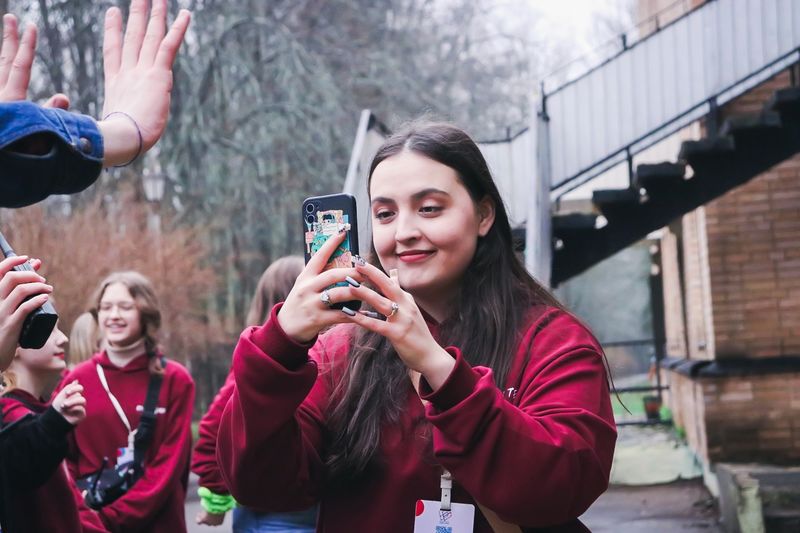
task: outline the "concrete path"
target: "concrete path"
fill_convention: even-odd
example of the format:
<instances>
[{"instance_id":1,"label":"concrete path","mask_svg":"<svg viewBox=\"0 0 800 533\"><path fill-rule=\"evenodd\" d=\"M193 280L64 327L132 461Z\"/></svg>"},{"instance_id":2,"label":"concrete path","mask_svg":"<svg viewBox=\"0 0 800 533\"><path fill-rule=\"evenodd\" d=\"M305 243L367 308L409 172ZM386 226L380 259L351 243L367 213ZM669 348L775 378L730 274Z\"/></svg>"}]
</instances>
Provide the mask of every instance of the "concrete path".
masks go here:
<instances>
[{"instance_id":1,"label":"concrete path","mask_svg":"<svg viewBox=\"0 0 800 533\"><path fill-rule=\"evenodd\" d=\"M629 487L613 486L580 518L593 533L609 532L620 533L671 533L700 531L711 533L722 533L717 521L717 511L709 494L700 479L688 481L681 481L663 485Z\"/></svg>"}]
</instances>

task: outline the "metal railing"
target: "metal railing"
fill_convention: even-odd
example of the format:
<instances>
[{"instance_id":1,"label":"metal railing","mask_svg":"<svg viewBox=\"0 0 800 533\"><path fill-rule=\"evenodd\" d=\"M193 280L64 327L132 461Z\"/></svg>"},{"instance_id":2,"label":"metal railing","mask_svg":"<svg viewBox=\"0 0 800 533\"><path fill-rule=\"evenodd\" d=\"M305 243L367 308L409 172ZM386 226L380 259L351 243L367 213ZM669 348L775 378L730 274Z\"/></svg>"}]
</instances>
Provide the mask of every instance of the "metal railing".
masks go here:
<instances>
[{"instance_id":1,"label":"metal railing","mask_svg":"<svg viewBox=\"0 0 800 533\"><path fill-rule=\"evenodd\" d=\"M800 59L800 6L792 0L714 0L701 5L660 28L657 32L626 46L615 55L587 72L553 89L543 88L539 120L545 123L546 140L540 134L538 156L549 160L549 188L559 196L631 157L762 82Z\"/></svg>"}]
</instances>

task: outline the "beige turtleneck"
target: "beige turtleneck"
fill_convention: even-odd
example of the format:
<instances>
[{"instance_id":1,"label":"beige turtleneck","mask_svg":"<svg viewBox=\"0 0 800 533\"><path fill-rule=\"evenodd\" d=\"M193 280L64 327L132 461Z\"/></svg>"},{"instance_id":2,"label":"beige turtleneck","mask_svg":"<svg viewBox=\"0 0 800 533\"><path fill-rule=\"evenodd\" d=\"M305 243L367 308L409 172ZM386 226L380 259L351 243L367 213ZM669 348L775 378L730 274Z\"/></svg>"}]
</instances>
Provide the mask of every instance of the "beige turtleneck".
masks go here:
<instances>
[{"instance_id":1,"label":"beige turtleneck","mask_svg":"<svg viewBox=\"0 0 800 533\"><path fill-rule=\"evenodd\" d=\"M112 346L107 341L103 340L103 347L107 354L110 361L116 366L121 368L125 366L134 359L145 352L145 338L141 336L141 338L126 346Z\"/></svg>"}]
</instances>

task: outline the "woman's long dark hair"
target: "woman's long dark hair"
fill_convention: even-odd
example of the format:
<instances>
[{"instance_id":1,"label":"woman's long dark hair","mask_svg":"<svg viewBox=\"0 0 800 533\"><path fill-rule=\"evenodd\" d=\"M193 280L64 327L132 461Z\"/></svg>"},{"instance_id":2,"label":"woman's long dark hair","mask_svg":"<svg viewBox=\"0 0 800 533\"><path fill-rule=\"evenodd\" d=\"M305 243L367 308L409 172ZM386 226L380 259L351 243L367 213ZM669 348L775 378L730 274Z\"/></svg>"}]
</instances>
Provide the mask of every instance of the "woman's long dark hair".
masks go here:
<instances>
[{"instance_id":1,"label":"woman's long dark hair","mask_svg":"<svg viewBox=\"0 0 800 533\"><path fill-rule=\"evenodd\" d=\"M369 179L381 162L406 150L451 167L455 171L475 204L488 197L494 204L495 220L487 235L478 238L475 254L465 273L452 315L440 324L439 344L459 346L469 364L489 367L493 370L497 387L503 387L518 345L524 320L531 306L539 304L561 308L561 304L540 284L532 278L514 252L511 229L506 209L483 156L476 144L465 132L448 123L413 122L387 140L378 151L370 166ZM328 467L330 482L345 482L357 479L376 462L382 424L397 422L408 398L409 372L389 342L383 336L361 329L354 337L344 377L336 383L328 421L329 439Z\"/></svg>"}]
</instances>

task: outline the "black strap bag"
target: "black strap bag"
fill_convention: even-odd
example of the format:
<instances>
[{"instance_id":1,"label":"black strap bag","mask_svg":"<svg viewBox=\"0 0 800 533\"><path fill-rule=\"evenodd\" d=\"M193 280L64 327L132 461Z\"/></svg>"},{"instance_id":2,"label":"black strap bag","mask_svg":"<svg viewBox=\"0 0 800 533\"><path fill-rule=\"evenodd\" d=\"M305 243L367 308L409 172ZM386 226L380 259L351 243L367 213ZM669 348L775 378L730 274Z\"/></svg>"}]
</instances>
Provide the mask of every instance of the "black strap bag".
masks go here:
<instances>
[{"instance_id":1,"label":"black strap bag","mask_svg":"<svg viewBox=\"0 0 800 533\"><path fill-rule=\"evenodd\" d=\"M77 487L84 493L85 504L96 511L114 502L127 492L144 475L144 455L151 441L155 427L155 412L157 400L163 379L162 375L154 374L149 379L147 394L143 410L134 440L134 452L132 460L108 468L108 458L104 458L103 465L99 470L89 475L76 480Z\"/></svg>"}]
</instances>

